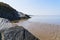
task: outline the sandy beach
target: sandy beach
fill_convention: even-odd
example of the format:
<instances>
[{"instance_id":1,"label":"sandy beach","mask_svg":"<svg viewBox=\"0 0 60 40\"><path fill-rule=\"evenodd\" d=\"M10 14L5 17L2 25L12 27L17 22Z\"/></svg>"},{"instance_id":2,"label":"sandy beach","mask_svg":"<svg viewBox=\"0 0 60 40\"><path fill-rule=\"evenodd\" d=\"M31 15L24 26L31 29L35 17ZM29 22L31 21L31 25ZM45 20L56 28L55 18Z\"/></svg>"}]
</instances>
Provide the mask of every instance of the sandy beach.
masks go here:
<instances>
[{"instance_id":1,"label":"sandy beach","mask_svg":"<svg viewBox=\"0 0 60 40\"><path fill-rule=\"evenodd\" d=\"M26 21L21 21L17 24L20 26L22 26L30 32L35 36L41 40L60 40L60 25L52 24L44 23L40 22L42 23L38 22L34 22L30 20L24 20Z\"/></svg>"}]
</instances>

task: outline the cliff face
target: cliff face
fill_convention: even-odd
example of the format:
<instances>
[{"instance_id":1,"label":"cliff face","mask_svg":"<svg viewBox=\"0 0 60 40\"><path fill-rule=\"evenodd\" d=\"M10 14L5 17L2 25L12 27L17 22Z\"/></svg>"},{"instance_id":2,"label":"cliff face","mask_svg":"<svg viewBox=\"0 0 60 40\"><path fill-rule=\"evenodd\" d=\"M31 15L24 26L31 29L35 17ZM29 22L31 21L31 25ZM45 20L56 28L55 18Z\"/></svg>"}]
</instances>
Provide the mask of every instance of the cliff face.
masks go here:
<instances>
[{"instance_id":1,"label":"cliff face","mask_svg":"<svg viewBox=\"0 0 60 40\"><path fill-rule=\"evenodd\" d=\"M17 11L9 5L5 3L0 2L0 16L1 18L5 18L11 21L18 20L21 18L23 18L21 15L21 11L19 15L19 12ZM23 16L26 18L31 18L29 16L27 17L25 14L22 14L26 16Z\"/></svg>"}]
</instances>

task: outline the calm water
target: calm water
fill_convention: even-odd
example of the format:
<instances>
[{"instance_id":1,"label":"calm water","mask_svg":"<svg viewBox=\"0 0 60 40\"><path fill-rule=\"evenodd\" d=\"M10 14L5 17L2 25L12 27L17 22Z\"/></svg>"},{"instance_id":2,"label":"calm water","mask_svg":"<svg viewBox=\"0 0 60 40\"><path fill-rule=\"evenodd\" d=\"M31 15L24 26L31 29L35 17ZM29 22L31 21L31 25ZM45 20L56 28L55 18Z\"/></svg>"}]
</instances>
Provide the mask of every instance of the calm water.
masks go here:
<instances>
[{"instance_id":1,"label":"calm water","mask_svg":"<svg viewBox=\"0 0 60 40\"><path fill-rule=\"evenodd\" d=\"M32 18L28 20L35 22L39 22L52 24L59 24L60 26L60 15L42 15L38 16L39 15L35 16L32 16Z\"/></svg>"}]
</instances>

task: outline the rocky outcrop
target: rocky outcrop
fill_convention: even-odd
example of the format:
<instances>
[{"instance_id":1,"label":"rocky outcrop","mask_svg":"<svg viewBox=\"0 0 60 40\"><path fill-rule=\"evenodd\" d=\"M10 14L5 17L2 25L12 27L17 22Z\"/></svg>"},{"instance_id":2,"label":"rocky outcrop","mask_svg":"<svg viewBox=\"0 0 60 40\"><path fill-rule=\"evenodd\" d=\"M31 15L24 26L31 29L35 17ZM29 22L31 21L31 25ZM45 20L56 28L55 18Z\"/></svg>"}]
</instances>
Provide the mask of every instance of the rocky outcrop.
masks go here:
<instances>
[{"instance_id":1,"label":"rocky outcrop","mask_svg":"<svg viewBox=\"0 0 60 40\"><path fill-rule=\"evenodd\" d=\"M27 19L32 18L30 16L21 12L18 13L22 20L23 19Z\"/></svg>"},{"instance_id":2,"label":"rocky outcrop","mask_svg":"<svg viewBox=\"0 0 60 40\"><path fill-rule=\"evenodd\" d=\"M7 4L5 3L0 2L0 17L3 18L9 19L10 21L15 20L21 19L20 18L17 11Z\"/></svg>"},{"instance_id":3,"label":"rocky outcrop","mask_svg":"<svg viewBox=\"0 0 60 40\"><path fill-rule=\"evenodd\" d=\"M1 19L0 22L1 20L0 24L1 22L0 27L0 40L2 39L5 40L40 40L32 34L24 28L21 26L17 26L13 27L15 26L12 27L12 23L11 25L7 19L0 18ZM2 27L1 25L2 23ZM1 32L1 30L2 30L2 31ZM2 35L1 36L1 34L2 34Z\"/></svg>"},{"instance_id":4,"label":"rocky outcrop","mask_svg":"<svg viewBox=\"0 0 60 40\"><path fill-rule=\"evenodd\" d=\"M29 16L24 14L21 12L20 13L13 8L9 5L5 3L1 2L0 3L0 16L1 18L5 18L11 21L18 20L19 20L19 19L24 17L25 18L31 18ZM21 15L22 14L24 15Z\"/></svg>"},{"instance_id":5,"label":"rocky outcrop","mask_svg":"<svg viewBox=\"0 0 60 40\"><path fill-rule=\"evenodd\" d=\"M21 26L18 27L18 26L10 28L6 30L5 30L3 34L4 34L4 40L40 40L37 38L32 34L24 28Z\"/></svg>"},{"instance_id":6,"label":"rocky outcrop","mask_svg":"<svg viewBox=\"0 0 60 40\"><path fill-rule=\"evenodd\" d=\"M14 26L8 19L0 18L0 32L2 32L7 29L13 26Z\"/></svg>"}]
</instances>

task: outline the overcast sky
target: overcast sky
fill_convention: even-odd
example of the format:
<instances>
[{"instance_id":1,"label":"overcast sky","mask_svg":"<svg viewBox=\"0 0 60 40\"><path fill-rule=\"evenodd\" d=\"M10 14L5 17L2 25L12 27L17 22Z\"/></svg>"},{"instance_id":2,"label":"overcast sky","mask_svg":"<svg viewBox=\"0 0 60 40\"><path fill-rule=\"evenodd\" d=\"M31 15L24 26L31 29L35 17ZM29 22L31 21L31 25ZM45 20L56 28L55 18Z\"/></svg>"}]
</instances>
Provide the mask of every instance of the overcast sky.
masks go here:
<instances>
[{"instance_id":1,"label":"overcast sky","mask_svg":"<svg viewBox=\"0 0 60 40\"><path fill-rule=\"evenodd\" d=\"M10 5L17 10L17 11L22 12L26 14L37 15L60 15L60 0L0 0L0 2L4 2Z\"/></svg>"}]
</instances>

